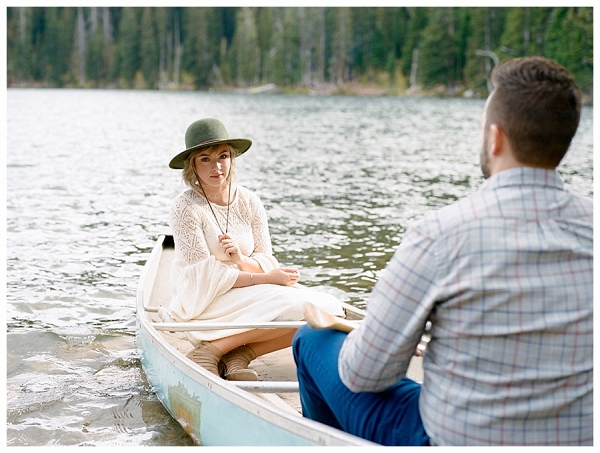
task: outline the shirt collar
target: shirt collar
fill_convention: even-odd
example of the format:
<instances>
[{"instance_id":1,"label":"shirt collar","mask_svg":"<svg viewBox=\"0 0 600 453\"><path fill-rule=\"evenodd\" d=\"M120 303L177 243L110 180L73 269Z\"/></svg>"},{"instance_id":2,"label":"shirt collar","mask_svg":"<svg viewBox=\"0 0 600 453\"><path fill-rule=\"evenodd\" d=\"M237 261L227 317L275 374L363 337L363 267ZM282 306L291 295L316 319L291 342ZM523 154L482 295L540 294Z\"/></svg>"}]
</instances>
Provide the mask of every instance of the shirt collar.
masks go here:
<instances>
[{"instance_id":1,"label":"shirt collar","mask_svg":"<svg viewBox=\"0 0 600 453\"><path fill-rule=\"evenodd\" d=\"M564 189L564 183L558 172L554 170L532 167L516 167L496 173L486 180L481 187L482 189L491 190L502 187L531 185L551 187L558 189Z\"/></svg>"}]
</instances>

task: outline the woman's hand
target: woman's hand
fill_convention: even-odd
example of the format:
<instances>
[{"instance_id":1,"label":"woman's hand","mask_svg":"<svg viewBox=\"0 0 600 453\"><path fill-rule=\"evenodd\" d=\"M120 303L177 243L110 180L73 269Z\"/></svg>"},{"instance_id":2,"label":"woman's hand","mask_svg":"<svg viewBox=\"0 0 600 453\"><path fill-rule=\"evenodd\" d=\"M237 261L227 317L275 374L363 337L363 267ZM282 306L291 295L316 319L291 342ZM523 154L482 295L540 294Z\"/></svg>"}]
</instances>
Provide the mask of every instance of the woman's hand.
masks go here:
<instances>
[{"instance_id":1,"label":"woman's hand","mask_svg":"<svg viewBox=\"0 0 600 453\"><path fill-rule=\"evenodd\" d=\"M275 268L265 274L269 284L270 283L285 286L292 286L299 281L299 273L297 269L289 268Z\"/></svg>"},{"instance_id":2,"label":"woman's hand","mask_svg":"<svg viewBox=\"0 0 600 453\"><path fill-rule=\"evenodd\" d=\"M218 237L222 249L225 254L236 264L240 265L243 261L245 256L241 252L236 240L227 234L223 234Z\"/></svg>"},{"instance_id":3,"label":"woman's hand","mask_svg":"<svg viewBox=\"0 0 600 453\"><path fill-rule=\"evenodd\" d=\"M263 273L263 270L260 264L257 260L247 256L242 253L236 240L226 233L218 236L219 243L224 253L230 258L232 262L236 264L240 270L255 273Z\"/></svg>"}]
</instances>

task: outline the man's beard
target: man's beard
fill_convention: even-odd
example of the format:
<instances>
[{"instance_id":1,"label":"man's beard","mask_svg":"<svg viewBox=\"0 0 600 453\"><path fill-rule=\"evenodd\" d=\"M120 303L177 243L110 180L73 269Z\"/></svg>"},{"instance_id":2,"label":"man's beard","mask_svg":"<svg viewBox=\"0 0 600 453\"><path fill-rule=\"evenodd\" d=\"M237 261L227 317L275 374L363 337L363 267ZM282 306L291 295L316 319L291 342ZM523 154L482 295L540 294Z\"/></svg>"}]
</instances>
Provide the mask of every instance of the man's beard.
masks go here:
<instances>
[{"instance_id":1,"label":"man's beard","mask_svg":"<svg viewBox=\"0 0 600 453\"><path fill-rule=\"evenodd\" d=\"M480 164L483 175L485 179L490 178L490 165L488 153L488 144L489 138L488 129L484 129L483 134L483 141L481 146L480 155Z\"/></svg>"}]
</instances>

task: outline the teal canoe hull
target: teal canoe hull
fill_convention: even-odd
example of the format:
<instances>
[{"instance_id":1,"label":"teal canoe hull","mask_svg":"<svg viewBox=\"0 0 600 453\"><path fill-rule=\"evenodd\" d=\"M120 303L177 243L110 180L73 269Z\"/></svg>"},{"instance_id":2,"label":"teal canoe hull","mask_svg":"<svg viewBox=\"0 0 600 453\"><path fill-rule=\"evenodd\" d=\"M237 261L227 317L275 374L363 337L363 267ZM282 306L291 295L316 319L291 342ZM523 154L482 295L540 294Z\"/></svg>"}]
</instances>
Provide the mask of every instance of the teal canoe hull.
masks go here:
<instances>
[{"instance_id":1,"label":"teal canoe hull","mask_svg":"<svg viewBox=\"0 0 600 453\"><path fill-rule=\"evenodd\" d=\"M355 445L377 445L328 426L303 417L295 411L272 403L269 399L216 376L190 361L168 341L156 328L148 307L157 303L153 299L160 290L155 283L158 274L165 271L168 266L160 263L163 249L172 247L172 237L161 235L142 272L137 297L137 345L141 355L141 363L147 379L162 404L171 415L193 439L197 445L207 446L284 446Z\"/></svg>"}]
</instances>

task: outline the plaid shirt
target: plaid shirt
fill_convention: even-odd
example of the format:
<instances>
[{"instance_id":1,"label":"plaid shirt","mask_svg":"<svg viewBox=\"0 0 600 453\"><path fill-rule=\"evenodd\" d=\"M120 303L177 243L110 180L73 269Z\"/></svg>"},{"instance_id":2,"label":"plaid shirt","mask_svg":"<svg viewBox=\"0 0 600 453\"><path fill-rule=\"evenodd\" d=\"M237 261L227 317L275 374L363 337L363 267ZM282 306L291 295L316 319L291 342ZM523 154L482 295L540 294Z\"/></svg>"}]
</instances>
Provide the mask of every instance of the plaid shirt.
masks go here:
<instances>
[{"instance_id":1,"label":"plaid shirt","mask_svg":"<svg viewBox=\"0 0 600 453\"><path fill-rule=\"evenodd\" d=\"M339 359L339 372L344 383L353 391L381 391L404 377L410 360L427 322L431 321L431 340L424 356L424 380L421 391L420 412L427 432L437 445L560 445L593 443L593 242L593 201L566 190L557 171L522 167L501 172L489 178L473 195L428 215L411 227L372 292L363 324L346 338Z\"/></svg>"}]
</instances>

